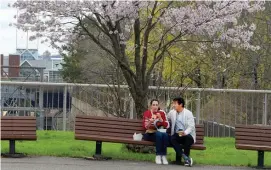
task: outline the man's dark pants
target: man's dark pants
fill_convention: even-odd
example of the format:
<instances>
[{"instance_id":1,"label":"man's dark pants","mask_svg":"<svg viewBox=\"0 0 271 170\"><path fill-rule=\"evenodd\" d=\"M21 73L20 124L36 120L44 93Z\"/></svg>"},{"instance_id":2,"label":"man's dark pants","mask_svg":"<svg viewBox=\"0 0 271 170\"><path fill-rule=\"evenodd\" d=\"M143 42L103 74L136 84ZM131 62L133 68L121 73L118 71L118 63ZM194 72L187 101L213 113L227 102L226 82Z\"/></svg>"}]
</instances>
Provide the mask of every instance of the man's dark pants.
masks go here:
<instances>
[{"instance_id":1,"label":"man's dark pants","mask_svg":"<svg viewBox=\"0 0 271 170\"><path fill-rule=\"evenodd\" d=\"M188 158L190 154L190 149L193 144L194 144L194 140L192 136L190 134L185 136L181 136L181 138L176 132L174 135L170 136L170 142L174 149L176 153L176 158L179 158L179 160L175 160L177 161L181 161L180 159L181 159L183 152Z\"/></svg>"}]
</instances>

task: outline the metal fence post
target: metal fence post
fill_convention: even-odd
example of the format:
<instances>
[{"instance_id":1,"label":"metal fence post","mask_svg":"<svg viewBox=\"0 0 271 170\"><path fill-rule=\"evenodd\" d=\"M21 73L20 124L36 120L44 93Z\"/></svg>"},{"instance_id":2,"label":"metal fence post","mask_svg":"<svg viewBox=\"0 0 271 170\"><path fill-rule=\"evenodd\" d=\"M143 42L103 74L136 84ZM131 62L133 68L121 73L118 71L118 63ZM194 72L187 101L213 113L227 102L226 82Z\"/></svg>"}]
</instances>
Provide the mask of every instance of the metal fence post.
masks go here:
<instances>
[{"instance_id":1,"label":"metal fence post","mask_svg":"<svg viewBox=\"0 0 271 170\"><path fill-rule=\"evenodd\" d=\"M40 82L43 82L44 80L44 70L42 69L39 70L40 74Z\"/></svg>"},{"instance_id":2,"label":"metal fence post","mask_svg":"<svg viewBox=\"0 0 271 170\"><path fill-rule=\"evenodd\" d=\"M130 114L129 118L132 119L134 118L134 113L133 115L134 111L134 102L132 97L130 97L130 107L129 111L130 109Z\"/></svg>"},{"instance_id":3,"label":"metal fence post","mask_svg":"<svg viewBox=\"0 0 271 170\"><path fill-rule=\"evenodd\" d=\"M67 108L66 110L67 106L67 86L64 86L63 99L63 131L66 131L66 122L67 124L66 119L66 114Z\"/></svg>"},{"instance_id":4,"label":"metal fence post","mask_svg":"<svg viewBox=\"0 0 271 170\"><path fill-rule=\"evenodd\" d=\"M265 93L264 98L264 104L263 119L263 125L267 125L267 115L268 101L268 95L269 94Z\"/></svg>"},{"instance_id":5,"label":"metal fence post","mask_svg":"<svg viewBox=\"0 0 271 170\"><path fill-rule=\"evenodd\" d=\"M201 101L201 93L199 90L197 95L196 110L196 124L199 124L200 122L200 115Z\"/></svg>"},{"instance_id":6,"label":"metal fence post","mask_svg":"<svg viewBox=\"0 0 271 170\"><path fill-rule=\"evenodd\" d=\"M44 94L44 90L42 86L40 86L39 89L39 106L40 116L39 114L40 118L39 116L40 125L39 130L44 130L44 111L43 106L44 100L43 102L44 97L43 99Z\"/></svg>"}]
</instances>

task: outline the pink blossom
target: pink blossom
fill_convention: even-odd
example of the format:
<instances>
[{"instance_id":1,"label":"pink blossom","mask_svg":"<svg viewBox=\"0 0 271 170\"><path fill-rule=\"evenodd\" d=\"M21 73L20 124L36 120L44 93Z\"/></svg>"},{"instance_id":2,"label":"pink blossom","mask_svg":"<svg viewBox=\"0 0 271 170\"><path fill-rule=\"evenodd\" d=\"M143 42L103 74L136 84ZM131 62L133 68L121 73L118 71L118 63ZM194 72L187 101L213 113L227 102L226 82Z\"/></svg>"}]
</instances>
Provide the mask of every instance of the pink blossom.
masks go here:
<instances>
[{"instance_id":1,"label":"pink blossom","mask_svg":"<svg viewBox=\"0 0 271 170\"><path fill-rule=\"evenodd\" d=\"M18 22L16 26L21 29L26 30L30 28L35 32L40 32L52 41L52 46L57 46L56 42L63 42L67 43L72 40L75 40L84 27L93 26L88 22L80 26L79 21L84 22L84 19L91 18L99 26L103 25L102 31L106 31L103 35L115 36L119 36L119 43L124 44L131 38L134 33L133 26L138 17L142 23L141 26L144 30L145 22L151 19L157 22L163 30L170 29L169 33L173 36L183 35L179 38L183 38L188 35L203 37L207 37L215 42L212 46L216 47L220 47L219 42L224 42L242 48L255 50L259 48L250 44L250 39L253 35L255 28L255 24L249 25L239 25L238 20L243 11L256 12L264 9L264 2L260 1L205 1L198 1L189 3L185 3L179 6L172 5L167 8L163 8L165 3L161 2L157 2L157 9L161 9L156 15L152 16L150 12L143 14L145 11L152 9L155 3L154 1L90 1L86 0L76 1L38 1L31 0L27 1L18 1L12 5L22 12L17 17ZM157 19L158 13L163 13L163 16ZM118 23L121 28L115 28ZM162 30L161 34L157 36L162 38ZM157 26L156 31L160 31ZM229 23L233 26L228 27ZM41 36L37 34L36 36Z\"/></svg>"}]
</instances>

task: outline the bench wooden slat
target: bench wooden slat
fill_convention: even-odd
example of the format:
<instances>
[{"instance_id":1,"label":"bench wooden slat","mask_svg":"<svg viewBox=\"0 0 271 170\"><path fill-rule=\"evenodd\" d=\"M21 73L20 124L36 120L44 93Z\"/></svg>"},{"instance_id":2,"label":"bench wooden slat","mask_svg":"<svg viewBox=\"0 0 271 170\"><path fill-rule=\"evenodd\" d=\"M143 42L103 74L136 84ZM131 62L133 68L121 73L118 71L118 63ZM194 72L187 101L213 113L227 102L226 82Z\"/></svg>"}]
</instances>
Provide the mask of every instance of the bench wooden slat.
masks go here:
<instances>
[{"instance_id":1,"label":"bench wooden slat","mask_svg":"<svg viewBox=\"0 0 271 170\"><path fill-rule=\"evenodd\" d=\"M76 123L76 126L79 127L79 126L84 127L94 127L107 128L122 129L131 130L140 131L144 131L143 127L141 126L136 127L129 125L124 126L116 125L105 124L91 123L80 123L82 122L78 123L80 122Z\"/></svg>"},{"instance_id":2,"label":"bench wooden slat","mask_svg":"<svg viewBox=\"0 0 271 170\"><path fill-rule=\"evenodd\" d=\"M36 127L36 123L27 124L25 123L10 123L2 122L1 125L1 127L15 127L13 126L20 127Z\"/></svg>"},{"instance_id":3,"label":"bench wooden slat","mask_svg":"<svg viewBox=\"0 0 271 170\"><path fill-rule=\"evenodd\" d=\"M119 125L117 126L123 125L139 127L143 126L142 125L142 120L137 120L121 118L102 117L94 116L77 116L76 119L76 123L82 122L95 123L107 124L114 125ZM204 125L196 125L196 129L199 131L204 131L203 126Z\"/></svg>"},{"instance_id":4,"label":"bench wooden slat","mask_svg":"<svg viewBox=\"0 0 271 170\"><path fill-rule=\"evenodd\" d=\"M93 126L94 127L90 126L77 126L79 125L75 126L75 130L79 130L92 131L104 132L115 133L127 134L132 135L136 132L137 133L144 133L145 131L142 127L138 129L123 129L123 126L122 129L119 128L120 126L117 128L109 128ZM197 136L204 136L204 132L196 132Z\"/></svg>"},{"instance_id":5,"label":"bench wooden slat","mask_svg":"<svg viewBox=\"0 0 271 170\"><path fill-rule=\"evenodd\" d=\"M204 136L204 132L199 131L201 132L196 131L196 135L197 137L200 136Z\"/></svg>"},{"instance_id":6,"label":"bench wooden slat","mask_svg":"<svg viewBox=\"0 0 271 170\"><path fill-rule=\"evenodd\" d=\"M198 143L194 144L191 146L191 149L198 150L206 150L206 147L202 144L196 144Z\"/></svg>"},{"instance_id":7,"label":"bench wooden slat","mask_svg":"<svg viewBox=\"0 0 271 170\"><path fill-rule=\"evenodd\" d=\"M123 129L119 130L121 129L109 128L93 127L87 127L79 126L75 126L75 129L78 130L82 130L95 131L104 132L119 133L130 134L134 134L135 132L138 133L142 133L142 130L134 131L136 130Z\"/></svg>"},{"instance_id":8,"label":"bench wooden slat","mask_svg":"<svg viewBox=\"0 0 271 170\"><path fill-rule=\"evenodd\" d=\"M105 123L111 125L119 125L117 126L123 125L128 126L126 125L137 127L142 127L142 122L140 123L139 121L135 122L121 122L104 120L89 119L77 118L76 121L76 123L80 124L83 123L90 123L105 124Z\"/></svg>"},{"instance_id":9,"label":"bench wooden slat","mask_svg":"<svg viewBox=\"0 0 271 170\"><path fill-rule=\"evenodd\" d=\"M248 132L235 132L235 136L252 136L252 133ZM253 136L256 137L270 137L270 134L264 133L253 133Z\"/></svg>"},{"instance_id":10,"label":"bench wooden slat","mask_svg":"<svg viewBox=\"0 0 271 170\"><path fill-rule=\"evenodd\" d=\"M75 132L76 134L89 135L98 135L112 137L119 137L128 138L132 138L132 136L133 134L116 133L105 132L93 131L77 130ZM202 144L203 142L203 136L197 136L196 142L199 144Z\"/></svg>"},{"instance_id":11,"label":"bench wooden slat","mask_svg":"<svg viewBox=\"0 0 271 170\"><path fill-rule=\"evenodd\" d=\"M250 129L242 128L238 128L237 130L237 127L235 131L238 132L246 132L255 133L270 134L271 136L271 130L256 129Z\"/></svg>"},{"instance_id":12,"label":"bench wooden slat","mask_svg":"<svg viewBox=\"0 0 271 170\"><path fill-rule=\"evenodd\" d=\"M1 121L6 120L20 121L31 120L36 120L36 117L30 116L2 116L1 119Z\"/></svg>"},{"instance_id":13,"label":"bench wooden slat","mask_svg":"<svg viewBox=\"0 0 271 170\"><path fill-rule=\"evenodd\" d=\"M199 132L204 132L204 129L202 128L196 127L196 132L198 133ZM203 134L205 133L201 133Z\"/></svg>"},{"instance_id":14,"label":"bench wooden slat","mask_svg":"<svg viewBox=\"0 0 271 170\"><path fill-rule=\"evenodd\" d=\"M98 135L110 137L118 137L127 138L131 138L131 134L117 133L104 132L94 131L88 131L80 130L76 130L75 134L76 132L76 134L85 135L90 135L90 136L94 135Z\"/></svg>"},{"instance_id":15,"label":"bench wooden slat","mask_svg":"<svg viewBox=\"0 0 271 170\"><path fill-rule=\"evenodd\" d=\"M196 136L196 140L204 140L204 136Z\"/></svg>"},{"instance_id":16,"label":"bench wooden slat","mask_svg":"<svg viewBox=\"0 0 271 170\"><path fill-rule=\"evenodd\" d=\"M204 141L204 139L196 139L196 144L200 144L203 145Z\"/></svg>"},{"instance_id":17,"label":"bench wooden slat","mask_svg":"<svg viewBox=\"0 0 271 170\"><path fill-rule=\"evenodd\" d=\"M7 135L11 135L9 134L14 135L36 135L36 132L34 131L1 131L1 136Z\"/></svg>"},{"instance_id":18,"label":"bench wooden slat","mask_svg":"<svg viewBox=\"0 0 271 170\"><path fill-rule=\"evenodd\" d=\"M271 146L265 146L255 145L241 144L236 144L236 148L238 149L245 150L250 150L265 151L271 151Z\"/></svg>"},{"instance_id":19,"label":"bench wooden slat","mask_svg":"<svg viewBox=\"0 0 271 170\"><path fill-rule=\"evenodd\" d=\"M234 127L240 129L238 128L252 129L260 129L267 130L271 130L271 126L263 125L265 126L253 125L237 125Z\"/></svg>"},{"instance_id":20,"label":"bench wooden slat","mask_svg":"<svg viewBox=\"0 0 271 170\"><path fill-rule=\"evenodd\" d=\"M75 134L75 139L84 140L101 141L105 142L120 143L129 144L146 145L150 145L152 146L156 144L154 142L146 141L135 141L131 138L132 139L127 139L115 137L108 138L108 137L93 135L92 136L88 135ZM191 148L194 149L202 150L207 149L202 145L193 144Z\"/></svg>"},{"instance_id":21,"label":"bench wooden slat","mask_svg":"<svg viewBox=\"0 0 271 170\"><path fill-rule=\"evenodd\" d=\"M36 135L6 135L2 136L1 134L1 140L36 140L37 139Z\"/></svg>"},{"instance_id":22,"label":"bench wooden slat","mask_svg":"<svg viewBox=\"0 0 271 170\"><path fill-rule=\"evenodd\" d=\"M75 139L86 140L100 141L107 142L119 143L132 144L139 144L148 145L152 145L152 142L148 141L135 141L131 138L132 139L125 138L115 137L111 137L96 135L89 135L75 134Z\"/></svg>"},{"instance_id":23,"label":"bench wooden slat","mask_svg":"<svg viewBox=\"0 0 271 170\"><path fill-rule=\"evenodd\" d=\"M106 136L108 138L116 138L116 137L125 139L129 140L133 140L133 138L131 134L127 134L115 133L102 133L102 134L98 132L90 131L92 132L88 131L82 131L78 130L77 132L76 130L76 134L80 135L93 136ZM203 144L203 139L198 138L196 141L196 144Z\"/></svg>"},{"instance_id":24,"label":"bench wooden slat","mask_svg":"<svg viewBox=\"0 0 271 170\"><path fill-rule=\"evenodd\" d=\"M80 118L85 119L100 120L110 121L123 122L133 122L138 123L139 120L133 119L117 118L113 117L115 118L111 117L105 117L95 116L91 116L79 115L75 117L77 118L75 119Z\"/></svg>"},{"instance_id":25,"label":"bench wooden slat","mask_svg":"<svg viewBox=\"0 0 271 170\"><path fill-rule=\"evenodd\" d=\"M35 127L31 126L33 127L29 126L31 127L1 127L1 131L12 131L10 130L17 131L36 131L36 125Z\"/></svg>"},{"instance_id":26,"label":"bench wooden slat","mask_svg":"<svg viewBox=\"0 0 271 170\"><path fill-rule=\"evenodd\" d=\"M236 139L237 141L241 140L256 141L270 142L271 145L271 137L267 138L269 137L262 137L248 136L237 136Z\"/></svg>"},{"instance_id":27,"label":"bench wooden slat","mask_svg":"<svg viewBox=\"0 0 271 170\"><path fill-rule=\"evenodd\" d=\"M236 144L243 144L252 145L267 146L271 146L271 142L260 141L256 141L242 140L236 140Z\"/></svg>"},{"instance_id":28,"label":"bench wooden slat","mask_svg":"<svg viewBox=\"0 0 271 170\"><path fill-rule=\"evenodd\" d=\"M31 119L27 120L29 119L25 120L16 120L12 119L14 120L6 119L1 119L1 123L11 123L15 124L19 123L24 124L32 124L37 122L33 122L35 121Z\"/></svg>"},{"instance_id":29,"label":"bench wooden slat","mask_svg":"<svg viewBox=\"0 0 271 170\"><path fill-rule=\"evenodd\" d=\"M145 130L142 126L139 126L135 127L131 125L125 126L118 125L102 124L92 123L88 123L76 122L75 124L76 128L82 129L86 128L84 129L93 129L93 127L96 128L108 128L110 129L106 131L111 131L109 130L113 128L115 129L119 129L123 130L123 129L127 130L131 130L137 132L143 132L144 134ZM198 128L196 128L196 131L197 135L202 136L204 136L204 129ZM121 131L118 133L122 133ZM117 134L117 131L113 131L116 132ZM127 132L130 133L130 132L131 131ZM89 128L90 127L92 128Z\"/></svg>"}]
</instances>

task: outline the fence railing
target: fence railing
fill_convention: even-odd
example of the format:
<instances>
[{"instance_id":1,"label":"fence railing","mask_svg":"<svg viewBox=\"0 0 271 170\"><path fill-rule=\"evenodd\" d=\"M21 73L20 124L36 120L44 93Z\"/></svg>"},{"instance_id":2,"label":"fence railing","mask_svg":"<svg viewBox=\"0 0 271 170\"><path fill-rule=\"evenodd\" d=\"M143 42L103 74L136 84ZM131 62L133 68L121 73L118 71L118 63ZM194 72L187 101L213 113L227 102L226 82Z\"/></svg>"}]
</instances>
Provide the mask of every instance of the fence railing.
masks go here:
<instances>
[{"instance_id":1,"label":"fence railing","mask_svg":"<svg viewBox=\"0 0 271 170\"><path fill-rule=\"evenodd\" d=\"M15 115L19 116L26 115L32 115L37 117L38 129L55 130L74 130L74 122L76 114L80 114L104 116L117 116L129 118L135 118L135 113L134 104L127 86L123 85L119 86L95 84L50 83L40 82L23 82L1 81L1 116ZM252 90L230 89L193 88L165 87L157 87L151 86L148 95L149 99L156 98L160 100L161 108L166 111L170 110L170 102L173 97L181 95L186 99L186 107L193 112L197 123L205 123L206 136L233 136L234 126L237 124L271 124L271 90Z\"/></svg>"}]
</instances>

